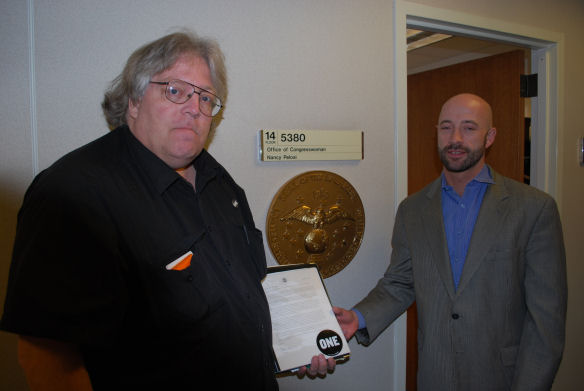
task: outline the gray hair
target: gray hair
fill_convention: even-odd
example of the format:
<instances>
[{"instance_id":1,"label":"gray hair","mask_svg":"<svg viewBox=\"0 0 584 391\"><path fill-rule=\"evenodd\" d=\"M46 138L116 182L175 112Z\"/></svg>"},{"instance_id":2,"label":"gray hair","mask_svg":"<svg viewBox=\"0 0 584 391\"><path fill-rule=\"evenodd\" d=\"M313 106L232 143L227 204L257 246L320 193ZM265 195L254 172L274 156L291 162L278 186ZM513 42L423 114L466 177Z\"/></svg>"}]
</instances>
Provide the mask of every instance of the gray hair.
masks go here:
<instances>
[{"instance_id":1,"label":"gray hair","mask_svg":"<svg viewBox=\"0 0 584 391\"><path fill-rule=\"evenodd\" d=\"M105 117L110 129L126 124L126 115L130 99L134 102L140 102L152 77L172 67L183 54L193 54L205 60L209 67L213 86L223 105L225 105L228 93L226 67L224 61L224 56L218 44L212 39L198 37L195 33L188 31L181 31L163 37L139 48L130 56L121 74L114 79L105 93L102 107ZM212 128L216 125L216 116L213 121Z\"/></svg>"}]
</instances>

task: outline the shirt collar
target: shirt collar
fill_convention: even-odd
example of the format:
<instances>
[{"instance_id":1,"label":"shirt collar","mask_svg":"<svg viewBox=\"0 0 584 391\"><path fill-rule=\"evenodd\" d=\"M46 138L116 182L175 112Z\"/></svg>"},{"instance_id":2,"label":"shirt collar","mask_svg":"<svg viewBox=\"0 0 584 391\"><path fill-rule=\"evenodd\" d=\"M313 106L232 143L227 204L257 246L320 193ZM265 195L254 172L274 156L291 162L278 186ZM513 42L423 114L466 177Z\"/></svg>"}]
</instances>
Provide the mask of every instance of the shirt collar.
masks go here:
<instances>
[{"instance_id":1,"label":"shirt collar","mask_svg":"<svg viewBox=\"0 0 584 391\"><path fill-rule=\"evenodd\" d=\"M479 173L473 180L479 182L491 184L495 183L489 166L485 164Z\"/></svg>"},{"instance_id":2,"label":"shirt collar","mask_svg":"<svg viewBox=\"0 0 584 391\"><path fill-rule=\"evenodd\" d=\"M162 194L173 184L179 180L184 180L181 176L141 143L132 133L129 127L125 125L115 131L122 131L125 137L132 156L135 162L146 175L158 193ZM210 181L218 175L223 168L213 157L210 153L203 149L193 162L197 174L195 178L197 192L201 192Z\"/></svg>"},{"instance_id":3,"label":"shirt collar","mask_svg":"<svg viewBox=\"0 0 584 391\"><path fill-rule=\"evenodd\" d=\"M155 188L160 194L164 193L168 188L178 180L182 180L182 177L142 144L131 132L128 126L124 126L114 131L122 131L126 138L128 147L136 165L143 171ZM197 173L196 178L197 190L201 191L206 183L212 179L216 174L216 169L220 166L211 156L207 151L203 149L193 162Z\"/></svg>"},{"instance_id":4,"label":"shirt collar","mask_svg":"<svg viewBox=\"0 0 584 391\"><path fill-rule=\"evenodd\" d=\"M113 131L122 131L124 135L134 164L148 177L148 181L154 186L157 192L162 193L173 183L177 180L180 176L160 159L151 151L147 148L134 136L129 127L124 125L124 126Z\"/></svg>"},{"instance_id":5,"label":"shirt collar","mask_svg":"<svg viewBox=\"0 0 584 391\"><path fill-rule=\"evenodd\" d=\"M481 170L469 184L473 182L476 182L490 184L494 184L495 182L492 175L490 167L486 163ZM447 189L452 187L447 184L445 177L443 172L441 178L442 189Z\"/></svg>"},{"instance_id":6,"label":"shirt collar","mask_svg":"<svg viewBox=\"0 0 584 391\"><path fill-rule=\"evenodd\" d=\"M207 184L217 176L223 171L223 167L216 161L210 153L203 149L199 155L195 159L193 163L196 173L196 186L197 192L202 192Z\"/></svg>"}]
</instances>

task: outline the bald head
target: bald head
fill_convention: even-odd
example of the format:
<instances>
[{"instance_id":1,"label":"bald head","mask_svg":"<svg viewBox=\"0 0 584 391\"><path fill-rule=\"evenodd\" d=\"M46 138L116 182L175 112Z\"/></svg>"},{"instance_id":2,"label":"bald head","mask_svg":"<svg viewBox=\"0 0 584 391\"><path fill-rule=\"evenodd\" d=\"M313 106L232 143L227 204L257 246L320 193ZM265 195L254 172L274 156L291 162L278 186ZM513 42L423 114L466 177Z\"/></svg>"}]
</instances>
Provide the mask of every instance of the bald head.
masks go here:
<instances>
[{"instance_id":1,"label":"bald head","mask_svg":"<svg viewBox=\"0 0 584 391\"><path fill-rule=\"evenodd\" d=\"M463 93L454 96L447 100L442 107L439 118L439 124L445 120L449 120L448 117L454 113L461 115L466 115L475 118L481 128L489 130L488 129L492 128L492 110L490 105L482 98L476 95L468 93Z\"/></svg>"}]
</instances>

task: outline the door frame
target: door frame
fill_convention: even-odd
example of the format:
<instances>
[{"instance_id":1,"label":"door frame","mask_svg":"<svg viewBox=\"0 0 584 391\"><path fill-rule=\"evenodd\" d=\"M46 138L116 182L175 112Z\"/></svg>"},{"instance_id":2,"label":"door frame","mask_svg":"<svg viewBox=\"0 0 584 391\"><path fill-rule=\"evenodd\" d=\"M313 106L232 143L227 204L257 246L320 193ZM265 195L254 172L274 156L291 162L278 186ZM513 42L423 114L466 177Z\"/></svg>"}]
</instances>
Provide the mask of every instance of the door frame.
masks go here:
<instances>
[{"instance_id":1,"label":"door frame","mask_svg":"<svg viewBox=\"0 0 584 391\"><path fill-rule=\"evenodd\" d=\"M406 27L480 39L487 39L509 44L531 48L531 73L538 73L538 96L531 99L532 127L530 184L554 196L561 213L561 187L562 179L561 160L557 158L562 154L562 136L561 132L563 119L562 90L563 83L564 35L560 33L456 11L412 3L402 0L393 0L394 103L394 211L407 195L407 61ZM407 331L405 313L392 325L393 333L394 390L406 390L406 339Z\"/></svg>"}]
</instances>

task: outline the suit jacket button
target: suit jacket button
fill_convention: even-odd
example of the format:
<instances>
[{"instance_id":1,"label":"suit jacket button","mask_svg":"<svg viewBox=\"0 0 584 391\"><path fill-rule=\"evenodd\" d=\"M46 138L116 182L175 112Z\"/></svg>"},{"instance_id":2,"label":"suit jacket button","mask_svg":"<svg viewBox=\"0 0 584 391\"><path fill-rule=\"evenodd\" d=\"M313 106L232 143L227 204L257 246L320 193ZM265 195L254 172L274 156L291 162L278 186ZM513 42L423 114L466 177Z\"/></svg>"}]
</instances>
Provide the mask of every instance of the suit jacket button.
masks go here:
<instances>
[{"instance_id":1,"label":"suit jacket button","mask_svg":"<svg viewBox=\"0 0 584 391\"><path fill-rule=\"evenodd\" d=\"M454 313L453 315L452 313L452 319L457 320L455 319L459 319L460 315L459 317L459 314Z\"/></svg>"}]
</instances>

